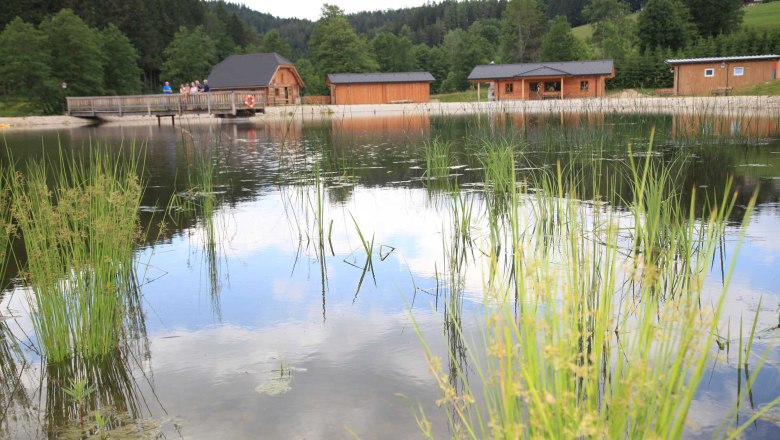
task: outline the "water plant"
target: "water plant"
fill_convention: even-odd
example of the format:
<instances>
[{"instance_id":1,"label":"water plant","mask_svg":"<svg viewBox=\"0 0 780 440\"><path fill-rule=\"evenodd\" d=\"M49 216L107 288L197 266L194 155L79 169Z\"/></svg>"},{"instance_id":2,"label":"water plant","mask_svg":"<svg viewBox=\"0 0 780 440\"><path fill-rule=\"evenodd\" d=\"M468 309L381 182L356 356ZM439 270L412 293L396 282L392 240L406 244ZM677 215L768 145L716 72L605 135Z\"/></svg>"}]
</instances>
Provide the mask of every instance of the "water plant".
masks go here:
<instances>
[{"instance_id":1,"label":"water plant","mask_svg":"<svg viewBox=\"0 0 780 440\"><path fill-rule=\"evenodd\" d=\"M722 291L712 307L702 306L703 282L737 196L727 183L723 199L713 201L697 221L695 190L686 212L675 189L675 175L645 160L643 164L632 163L630 215L618 209L583 202L578 196L581 177L574 169L558 166L555 180L539 178L545 190L532 196L512 190L506 198L506 226L492 225L484 265L488 275L485 279L486 326L478 340L468 343L469 361L478 375L460 391L452 385L452 359L447 370L425 344L429 366L442 393L441 404L446 405L454 438L680 438L683 434L688 413L714 343L733 264L727 272ZM511 257L502 260L497 242L513 244L505 248ZM755 195L747 207L744 223L748 221ZM537 204L533 209L520 209L528 201ZM511 158L496 162L508 168ZM501 222L501 216L491 216L489 222ZM556 227L538 227L539 221ZM514 180L513 172L504 180Z\"/></svg>"},{"instance_id":2,"label":"water plant","mask_svg":"<svg viewBox=\"0 0 780 440\"><path fill-rule=\"evenodd\" d=\"M27 258L25 278L30 288L27 295L37 340L46 358L52 362L61 361L73 355L89 358L108 354L118 348L125 322L132 318L128 311L137 310L137 296L133 265L134 246L139 234L138 209L143 191L139 176L142 166L142 157L139 150L132 149L128 157L119 159L99 145L89 150L86 158L66 156L60 148L57 162L51 163L42 160L29 162L24 172L15 172L11 188L14 217L19 225Z\"/></svg>"}]
</instances>

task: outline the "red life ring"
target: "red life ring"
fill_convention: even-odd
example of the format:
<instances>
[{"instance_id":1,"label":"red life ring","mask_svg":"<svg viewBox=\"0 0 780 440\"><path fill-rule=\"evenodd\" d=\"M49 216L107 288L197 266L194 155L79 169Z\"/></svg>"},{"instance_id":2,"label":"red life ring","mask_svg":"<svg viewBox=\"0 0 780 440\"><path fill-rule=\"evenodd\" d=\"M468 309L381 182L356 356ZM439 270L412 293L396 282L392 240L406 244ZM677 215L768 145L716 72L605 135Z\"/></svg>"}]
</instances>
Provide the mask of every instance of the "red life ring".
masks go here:
<instances>
[{"instance_id":1,"label":"red life ring","mask_svg":"<svg viewBox=\"0 0 780 440\"><path fill-rule=\"evenodd\" d=\"M255 100L253 96L251 95L246 95L244 102L245 105L250 108L253 108L255 104Z\"/></svg>"}]
</instances>

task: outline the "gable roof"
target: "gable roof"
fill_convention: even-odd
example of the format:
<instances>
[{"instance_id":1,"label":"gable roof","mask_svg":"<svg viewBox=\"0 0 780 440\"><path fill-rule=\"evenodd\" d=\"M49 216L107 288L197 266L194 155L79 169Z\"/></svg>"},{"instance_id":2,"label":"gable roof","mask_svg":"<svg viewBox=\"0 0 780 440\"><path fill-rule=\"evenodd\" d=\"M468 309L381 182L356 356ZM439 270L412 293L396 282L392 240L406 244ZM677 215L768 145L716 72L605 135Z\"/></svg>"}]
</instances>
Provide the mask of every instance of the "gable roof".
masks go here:
<instances>
[{"instance_id":1,"label":"gable roof","mask_svg":"<svg viewBox=\"0 0 780 440\"><path fill-rule=\"evenodd\" d=\"M536 77L545 76L570 76L593 75L610 75L613 71L613 60L599 60L595 61L580 61L533 63L511 64L501 64L479 65L474 68L468 77L469 80L490 80L506 78Z\"/></svg>"},{"instance_id":2,"label":"gable roof","mask_svg":"<svg viewBox=\"0 0 780 440\"><path fill-rule=\"evenodd\" d=\"M269 85L275 73L280 65L292 65L293 63L276 53L253 53L255 54L232 55L215 65L208 77L210 87L215 89L220 88L255 87L265 87Z\"/></svg>"},{"instance_id":3,"label":"gable roof","mask_svg":"<svg viewBox=\"0 0 780 440\"><path fill-rule=\"evenodd\" d=\"M768 55L738 56L724 57L696 58L680 59L670 59L665 61L666 64L682 64L705 63L713 63L735 61L769 60L776 59L780 59L780 55L772 54Z\"/></svg>"},{"instance_id":4,"label":"gable roof","mask_svg":"<svg viewBox=\"0 0 780 440\"><path fill-rule=\"evenodd\" d=\"M327 75L328 81L332 84L363 83L393 83L416 82L431 82L435 81L434 77L428 72L396 72L392 73L336 73Z\"/></svg>"}]
</instances>

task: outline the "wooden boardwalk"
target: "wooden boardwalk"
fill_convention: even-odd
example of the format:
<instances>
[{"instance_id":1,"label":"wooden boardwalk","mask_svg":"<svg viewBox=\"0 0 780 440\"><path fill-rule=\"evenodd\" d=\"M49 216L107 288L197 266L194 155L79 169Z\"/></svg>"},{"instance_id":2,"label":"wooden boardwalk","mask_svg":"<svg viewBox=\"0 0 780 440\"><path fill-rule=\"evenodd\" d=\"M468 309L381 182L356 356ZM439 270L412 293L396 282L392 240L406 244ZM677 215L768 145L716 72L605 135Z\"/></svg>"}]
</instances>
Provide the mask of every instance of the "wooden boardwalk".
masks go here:
<instances>
[{"instance_id":1,"label":"wooden boardwalk","mask_svg":"<svg viewBox=\"0 0 780 440\"><path fill-rule=\"evenodd\" d=\"M226 92L210 92L185 95L179 94L167 94L120 96L67 97L67 114L71 116L89 118L98 118L106 116L145 115L159 117L173 117L188 114L207 114L223 117L252 115L265 112L265 91L228 91Z\"/></svg>"}]
</instances>

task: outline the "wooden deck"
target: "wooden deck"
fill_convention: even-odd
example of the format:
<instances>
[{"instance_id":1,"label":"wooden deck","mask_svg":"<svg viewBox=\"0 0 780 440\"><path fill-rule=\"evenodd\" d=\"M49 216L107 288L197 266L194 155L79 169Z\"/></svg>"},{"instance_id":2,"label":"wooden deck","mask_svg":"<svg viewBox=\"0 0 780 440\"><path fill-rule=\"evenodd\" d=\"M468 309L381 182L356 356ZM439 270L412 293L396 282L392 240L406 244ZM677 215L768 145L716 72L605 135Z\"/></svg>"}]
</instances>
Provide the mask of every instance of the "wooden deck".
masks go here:
<instances>
[{"instance_id":1,"label":"wooden deck","mask_svg":"<svg viewBox=\"0 0 780 440\"><path fill-rule=\"evenodd\" d=\"M161 117L166 116L172 117L187 114L209 114L221 117L247 115L253 115L257 113L264 113L265 92L259 91L228 91L226 92L209 92L185 95L179 94L167 95L163 94L147 95L119 96L67 97L67 114L78 117L95 118L102 116L144 115ZM250 95L254 100L254 106L247 105Z\"/></svg>"}]
</instances>

